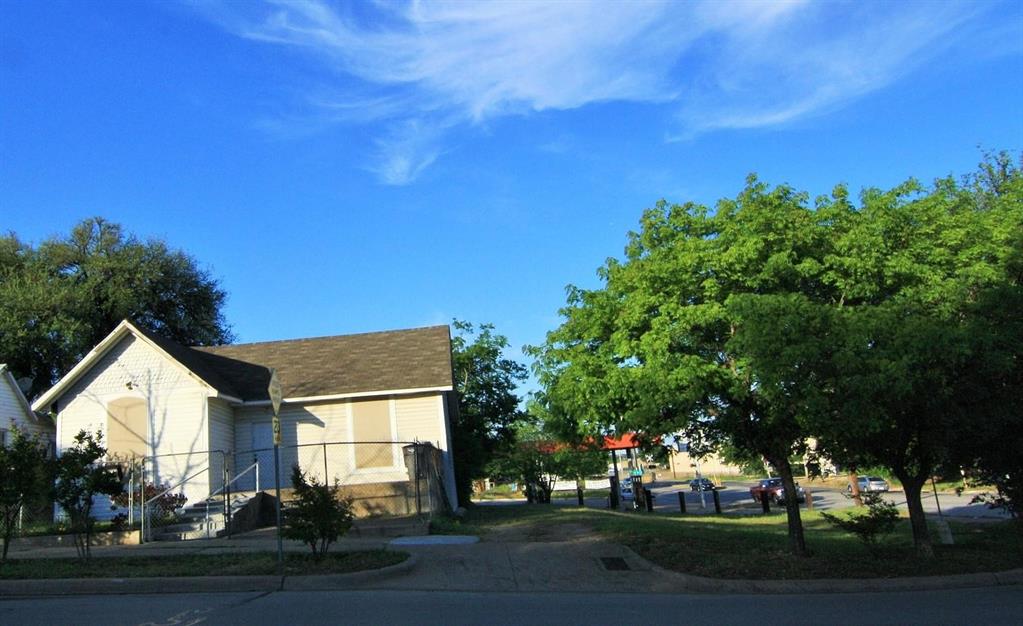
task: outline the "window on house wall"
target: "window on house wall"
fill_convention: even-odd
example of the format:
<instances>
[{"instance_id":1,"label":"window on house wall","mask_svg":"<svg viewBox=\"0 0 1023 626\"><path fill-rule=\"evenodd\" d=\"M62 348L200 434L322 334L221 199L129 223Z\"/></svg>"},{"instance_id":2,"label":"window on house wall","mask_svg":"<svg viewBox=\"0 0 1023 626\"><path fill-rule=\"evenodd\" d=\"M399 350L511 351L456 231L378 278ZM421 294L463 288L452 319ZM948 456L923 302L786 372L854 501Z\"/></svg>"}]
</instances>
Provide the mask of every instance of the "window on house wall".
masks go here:
<instances>
[{"instance_id":1,"label":"window on house wall","mask_svg":"<svg viewBox=\"0 0 1023 626\"><path fill-rule=\"evenodd\" d=\"M355 444L354 456L357 469L369 469L393 466L394 462L392 449L394 444L379 442L391 442L394 438L391 420L389 399L352 402L352 427Z\"/></svg>"},{"instance_id":2,"label":"window on house wall","mask_svg":"<svg viewBox=\"0 0 1023 626\"><path fill-rule=\"evenodd\" d=\"M109 457L115 459L124 459L148 455L147 435L148 429L148 413L145 400L137 398L126 398L111 402L107 408L108 417L105 439Z\"/></svg>"}]
</instances>

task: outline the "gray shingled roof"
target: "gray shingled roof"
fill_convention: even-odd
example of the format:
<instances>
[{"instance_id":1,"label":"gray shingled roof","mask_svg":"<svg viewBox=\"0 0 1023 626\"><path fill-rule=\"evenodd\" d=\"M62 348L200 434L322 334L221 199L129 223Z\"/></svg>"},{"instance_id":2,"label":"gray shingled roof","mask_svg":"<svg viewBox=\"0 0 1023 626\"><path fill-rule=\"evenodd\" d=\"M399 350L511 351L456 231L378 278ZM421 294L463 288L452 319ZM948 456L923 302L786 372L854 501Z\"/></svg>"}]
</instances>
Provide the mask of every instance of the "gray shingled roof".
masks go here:
<instances>
[{"instance_id":1,"label":"gray shingled roof","mask_svg":"<svg viewBox=\"0 0 1023 626\"><path fill-rule=\"evenodd\" d=\"M248 401L267 400L268 368L276 368L286 398L347 394L389 390L446 387L452 386L450 334L447 325L424 328L257 343L188 348L168 349L166 339L154 339L176 359L223 393Z\"/></svg>"}]
</instances>

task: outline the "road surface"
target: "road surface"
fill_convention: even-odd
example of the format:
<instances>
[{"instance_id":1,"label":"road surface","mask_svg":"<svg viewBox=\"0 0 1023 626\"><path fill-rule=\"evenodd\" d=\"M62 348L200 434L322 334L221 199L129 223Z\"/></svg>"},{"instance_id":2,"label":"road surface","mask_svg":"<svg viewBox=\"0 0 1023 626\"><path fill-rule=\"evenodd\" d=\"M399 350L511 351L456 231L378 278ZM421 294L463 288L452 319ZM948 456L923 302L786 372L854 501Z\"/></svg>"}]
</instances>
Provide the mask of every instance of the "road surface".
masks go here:
<instances>
[{"instance_id":1,"label":"road surface","mask_svg":"<svg viewBox=\"0 0 1023 626\"><path fill-rule=\"evenodd\" d=\"M316 624L403 624L455 626L461 624L485 624L489 626L535 624L573 625L666 623L673 624L891 624L1023 624L1023 589L1016 586L945 591L855 594L751 595L525 593L378 591L272 592L59 597L0 600L0 623L28 626L43 624L153 626Z\"/></svg>"}]
</instances>

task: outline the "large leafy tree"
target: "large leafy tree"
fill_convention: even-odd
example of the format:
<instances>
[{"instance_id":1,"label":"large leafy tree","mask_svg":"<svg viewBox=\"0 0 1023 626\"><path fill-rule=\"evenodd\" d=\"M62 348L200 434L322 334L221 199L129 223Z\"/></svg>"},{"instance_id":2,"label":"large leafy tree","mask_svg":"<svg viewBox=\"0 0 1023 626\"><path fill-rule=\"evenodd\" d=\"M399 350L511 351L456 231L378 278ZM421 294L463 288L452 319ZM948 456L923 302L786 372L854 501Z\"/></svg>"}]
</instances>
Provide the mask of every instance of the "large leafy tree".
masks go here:
<instances>
[{"instance_id":1,"label":"large leafy tree","mask_svg":"<svg viewBox=\"0 0 1023 626\"><path fill-rule=\"evenodd\" d=\"M1019 169L1000 154L963 182L944 178L927 188L912 180L889 191L868 189L856 207L842 186L810 208L806 196L783 186L772 190L752 178L736 199L719 202L714 212L697 205L659 205L644 215L640 232L631 234L624 262L611 259L599 270L605 287L591 291L571 288L562 326L548 335L547 345L533 350L548 400L580 430L634 430L652 435L684 431L702 445L721 444L766 458L792 490L790 455L801 451L807 436L814 436L832 459L849 464L883 464L905 485L915 542L922 556L932 553L920 498L923 483L938 467L965 459L1007 477L1018 476L1018 456L998 432L1019 432L1020 308L1004 305L1020 302L1020 243L1023 224ZM797 506L788 503L790 539L795 553L805 553Z\"/></svg>"},{"instance_id":2,"label":"large leafy tree","mask_svg":"<svg viewBox=\"0 0 1023 626\"><path fill-rule=\"evenodd\" d=\"M744 297L761 298L776 294L825 292L820 273L828 242L819 229L819 217L806 206L807 198L785 186L770 189L752 176L738 198L720 201L715 211L692 203L680 206L661 203L643 215L640 232L630 234L624 263L611 258L598 272L606 286L593 291L570 288L563 326L549 334L546 345L531 351L538 359L538 374L556 415L569 416L583 431L635 431L649 438L685 431L697 451L721 443L766 458L778 471L789 493L796 491L789 458L800 451L806 436L798 420L800 405L785 394L763 386L755 366L734 344L744 318L738 305ZM806 554L798 503L789 497L787 508L791 546L795 554Z\"/></svg>"},{"instance_id":3,"label":"large leafy tree","mask_svg":"<svg viewBox=\"0 0 1023 626\"><path fill-rule=\"evenodd\" d=\"M1023 207L1019 171L1002 154L985 162L979 175L937 181L927 188L912 180L889 191L866 190L855 208L839 194L816 209L827 228L829 242L821 276L827 287L823 292L737 298L732 305L742 320L733 344L757 373L761 391L790 402L803 429L816 436L831 458L847 464L886 465L904 486L917 553L927 557L933 553L920 496L926 479L945 466L963 464L989 468L986 476L999 476L1007 493L1020 474L1018 433L1022 428L1019 399L1021 330L1020 240L1023 229ZM999 164L991 178L992 159Z\"/></svg>"},{"instance_id":4,"label":"large leafy tree","mask_svg":"<svg viewBox=\"0 0 1023 626\"><path fill-rule=\"evenodd\" d=\"M484 477L487 465L498 451L509 446L514 440L514 424L523 417L516 388L528 376L525 366L505 356L509 345L507 338L495 332L492 324L475 325L456 319L453 323L457 333L452 340L452 354L455 384L458 395L458 414L452 430L456 484L459 502L470 502L473 480Z\"/></svg>"},{"instance_id":5,"label":"large leafy tree","mask_svg":"<svg viewBox=\"0 0 1023 626\"><path fill-rule=\"evenodd\" d=\"M92 217L75 226L69 236L47 239L36 248L19 240L13 233L0 237L0 353L18 376L32 378L31 397L47 389L123 319L127 318L157 333L187 345L216 345L233 340L221 311L227 296L215 280L190 256L157 240L142 241L124 232L120 225Z\"/></svg>"}]
</instances>

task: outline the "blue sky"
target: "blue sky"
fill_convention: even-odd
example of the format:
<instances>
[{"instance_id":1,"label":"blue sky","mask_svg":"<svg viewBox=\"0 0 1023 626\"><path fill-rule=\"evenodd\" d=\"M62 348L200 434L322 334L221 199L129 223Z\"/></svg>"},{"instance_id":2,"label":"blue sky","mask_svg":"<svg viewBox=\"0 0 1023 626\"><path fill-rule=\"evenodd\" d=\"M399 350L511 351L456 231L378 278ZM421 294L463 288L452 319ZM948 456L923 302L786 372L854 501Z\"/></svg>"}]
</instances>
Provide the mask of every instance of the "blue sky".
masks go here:
<instances>
[{"instance_id":1,"label":"blue sky","mask_svg":"<svg viewBox=\"0 0 1023 626\"><path fill-rule=\"evenodd\" d=\"M659 200L711 202L738 193L748 172L819 195L842 181L854 190L971 171L984 149L1023 150L1023 4L1018 2L432 3L0 2L0 227L33 242L67 231L82 218L100 214L144 238L159 237L195 256L231 294L225 314L242 342L442 324L453 318L494 323L515 347L538 342L557 324L566 284L597 286L595 270L608 256L619 256L642 211Z\"/></svg>"}]
</instances>

